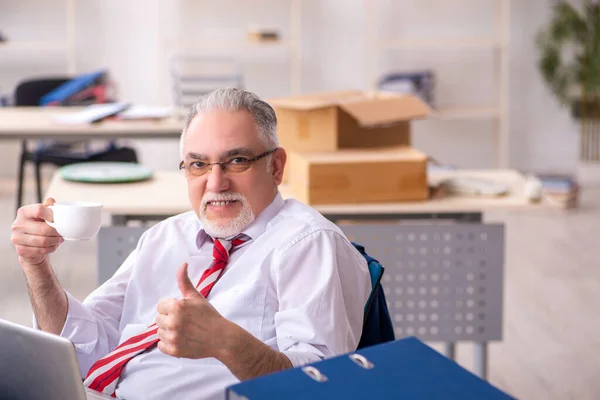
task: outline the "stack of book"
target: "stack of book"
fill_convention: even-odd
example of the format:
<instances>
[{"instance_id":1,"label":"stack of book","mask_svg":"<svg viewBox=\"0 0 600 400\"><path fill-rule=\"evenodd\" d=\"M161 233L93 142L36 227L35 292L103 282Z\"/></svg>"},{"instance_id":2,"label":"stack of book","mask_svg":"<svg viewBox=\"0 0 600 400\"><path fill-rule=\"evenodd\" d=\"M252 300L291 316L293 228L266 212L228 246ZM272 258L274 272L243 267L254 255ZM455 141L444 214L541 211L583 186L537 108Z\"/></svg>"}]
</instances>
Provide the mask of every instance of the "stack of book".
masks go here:
<instances>
[{"instance_id":1,"label":"stack of book","mask_svg":"<svg viewBox=\"0 0 600 400\"><path fill-rule=\"evenodd\" d=\"M568 175L550 174L540 174L536 176L540 179L542 186L542 195L545 201L563 208L574 208L578 206L579 196L579 186L573 177Z\"/></svg>"}]
</instances>

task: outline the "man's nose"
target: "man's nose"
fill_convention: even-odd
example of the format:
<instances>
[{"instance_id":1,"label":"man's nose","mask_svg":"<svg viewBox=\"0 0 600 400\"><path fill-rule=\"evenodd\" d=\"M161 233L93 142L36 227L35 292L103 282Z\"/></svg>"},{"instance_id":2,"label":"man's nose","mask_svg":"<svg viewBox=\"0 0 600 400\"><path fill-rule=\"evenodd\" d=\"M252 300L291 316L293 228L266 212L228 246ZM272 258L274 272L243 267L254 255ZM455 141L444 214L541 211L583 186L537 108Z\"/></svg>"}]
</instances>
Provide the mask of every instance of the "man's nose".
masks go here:
<instances>
[{"instance_id":1,"label":"man's nose","mask_svg":"<svg viewBox=\"0 0 600 400\"><path fill-rule=\"evenodd\" d=\"M222 192L228 190L230 186L229 176L224 172L221 166L217 164L212 166L212 170L208 172L207 185L207 190L214 192Z\"/></svg>"}]
</instances>

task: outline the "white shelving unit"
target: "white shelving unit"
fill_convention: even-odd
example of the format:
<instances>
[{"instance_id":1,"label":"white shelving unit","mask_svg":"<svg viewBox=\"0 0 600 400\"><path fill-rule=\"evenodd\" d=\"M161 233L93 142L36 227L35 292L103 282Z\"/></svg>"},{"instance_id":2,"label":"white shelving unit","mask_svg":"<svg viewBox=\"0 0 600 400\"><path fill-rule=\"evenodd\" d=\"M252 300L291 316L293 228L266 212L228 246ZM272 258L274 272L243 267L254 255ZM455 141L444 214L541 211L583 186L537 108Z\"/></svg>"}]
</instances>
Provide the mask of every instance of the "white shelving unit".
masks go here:
<instances>
[{"instance_id":1,"label":"white shelving unit","mask_svg":"<svg viewBox=\"0 0 600 400\"><path fill-rule=\"evenodd\" d=\"M44 51L67 50L69 45L64 41L37 41L11 40L9 41L0 43L0 49L7 50L31 50Z\"/></svg>"},{"instance_id":2,"label":"white shelving unit","mask_svg":"<svg viewBox=\"0 0 600 400\"><path fill-rule=\"evenodd\" d=\"M381 40L379 42L383 48L392 49L431 47L430 48L453 46L458 47L478 47L480 48L499 47L503 45L492 38L482 37L473 37L471 38L450 38L428 39L415 39L405 40L401 39Z\"/></svg>"},{"instance_id":3,"label":"white shelving unit","mask_svg":"<svg viewBox=\"0 0 600 400\"><path fill-rule=\"evenodd\" d=\"M490 37L479 36L450 38L446 37L421 39L385 38L379 36L378 29L378 0L364 0L367 38L365 52L367 80L371 89L376 89L379 70L379 56L381 51L386 51L418 49L455 48L473 48L490 49L494 51L494 66L495 80L498 94L495 107L468 107L436 110L432 115L433 119L454 120L484 120L488 119L494 121L495 133L496 167L507 167L509 163L509 117L508 113L509 63L510 27L510 0L495 0L494 7L494 35Z\"/></svg>"},{"instance_id":4,"label":"white shelving unit","mask_svg":"<svg viewBox=\"0 0 600 400\"><path fill-rule=\"evenodd\" d=\"M64 2L66 17L66 34L64 40L14 40L9 37L6 42L0 42L0 53L11 51L34 51L38 52L55 51L63 51L67 60L67 74L74 75L76 71L76 46L75 42L76 20L76 0L65 0Z\"/></svg>"},{"instance_id":5,"label":"white shelving unit","mask_svg":"<svg viewBox=\"0 0 600 400\"><path fill-rule=\"evenodd\" d=\"M302 74L301 70L302 60L301 56L302 20L301 16L302 10L302 0L287 0L289 4L289 36L273 41L259 41L251 40L246 37L235 38L221 37L207 39L195 37L193 39L178 37L174 38L165 37L165 32L159 31L160 48L159 53L159 65L164 65L167 49L176 48L186 53L201 52L217 48L221 50L225 48L231 50L243 51L267 48L281 48L288 51L290 88L292 94L300 94L302 85ZM165 12L163 2L159 0L159 17ZM165 98L164 88L159 90L159 98ZM249 0L238 0L242 3L251 4ZM161 80L166 77L161 74ZM167 3L172 7L174 3Z\"/></svg>"},{"instance_id":6,"label":"white shelving unit","mask_svg":"<svg viewBox=\"0 0 600 400\"><path fill-rule=\"evenodd\" d=\"M453 120L476 119L496 119L500 117L500 110L497 108L486 108L483 107L479 108L448 108L440 110L436 110L432 113L431 117L436 119Z\"/></svg>"}]
</instances>

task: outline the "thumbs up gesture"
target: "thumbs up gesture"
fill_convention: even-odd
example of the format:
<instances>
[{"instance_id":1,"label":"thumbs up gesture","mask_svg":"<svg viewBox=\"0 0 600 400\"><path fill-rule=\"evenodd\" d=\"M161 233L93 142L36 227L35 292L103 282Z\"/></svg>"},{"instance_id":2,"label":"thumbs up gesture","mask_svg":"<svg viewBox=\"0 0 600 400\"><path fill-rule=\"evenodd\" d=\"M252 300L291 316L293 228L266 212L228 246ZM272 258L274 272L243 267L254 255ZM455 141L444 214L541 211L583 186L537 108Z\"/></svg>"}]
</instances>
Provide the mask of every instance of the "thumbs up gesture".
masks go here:
<instances>
[{"instance_id":1,"label":"thumbs up gesture","mask_svg":"<svg viewBox=\"0 0 600 400\"><path fill-rule=\"evenodd\" d=\"M177 271L176 278L179 289L182 294L184 299L193 298L199 298L204 299L204 297L198 292L193 284L190 280L188 274L188 263L183 263Z\"/></svg>"},{"instance_id":2,"label":"thumbs up gesture","mask_svg":"<svg viewBox=\"0 0 600 400\"><path fill-rule=\"evenodd\" d=\"M158 314L155 321L158 328L158 349L164 353L175 357L197 359L209 357L214 357L218 359L230 348L231 332L235 330L234 324L223 317L196 289L189 278L187 270L188 264L184 263L179 268L176 275L177 283L182 295L182 299L166 299L161 301L157 307Z\"/></svg>"}]
</instances>

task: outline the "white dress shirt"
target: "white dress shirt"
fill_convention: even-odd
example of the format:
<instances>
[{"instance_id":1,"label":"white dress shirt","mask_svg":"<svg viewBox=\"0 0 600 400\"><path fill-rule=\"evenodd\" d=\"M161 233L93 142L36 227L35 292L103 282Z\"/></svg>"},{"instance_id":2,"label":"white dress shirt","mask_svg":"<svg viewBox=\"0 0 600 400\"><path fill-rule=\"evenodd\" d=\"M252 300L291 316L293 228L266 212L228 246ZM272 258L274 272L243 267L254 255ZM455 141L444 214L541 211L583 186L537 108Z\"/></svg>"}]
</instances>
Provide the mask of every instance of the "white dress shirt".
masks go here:
<instances>
[{"instance_id":1,"label":"white dress shirt","mask_svg":"<svg viewBox=\"0 0 600 400\"><path fill-rule=\"evenodd\" d=\"M282 352L297 366L355 350L361 337L364 307L370 291L370 280L366 261L354 248L338 227L311 208L295 200L283 200L279 194L244 232L252 240L231 253L228 265L208 296L210 302L222 316L234 322L271 347ZM93 292L81 303L68 294L68 315L61 335L74 342L83 378L94 362L131 336L142 331L155 320L157 303L166 298L182 298L176 280L176 271L183 262L189 262L188 273L193 284L197 283L203 273L212 263L212 244L196 215L190 211L168 219L152 227L143 234L137 246L112 278ZM239 381L221 362L213 358L195 360L167 356L155 346L131 360L123 371L116 392L117 397L128 399L223 399L226 387Z\"/></svg>"}]
</instances>

